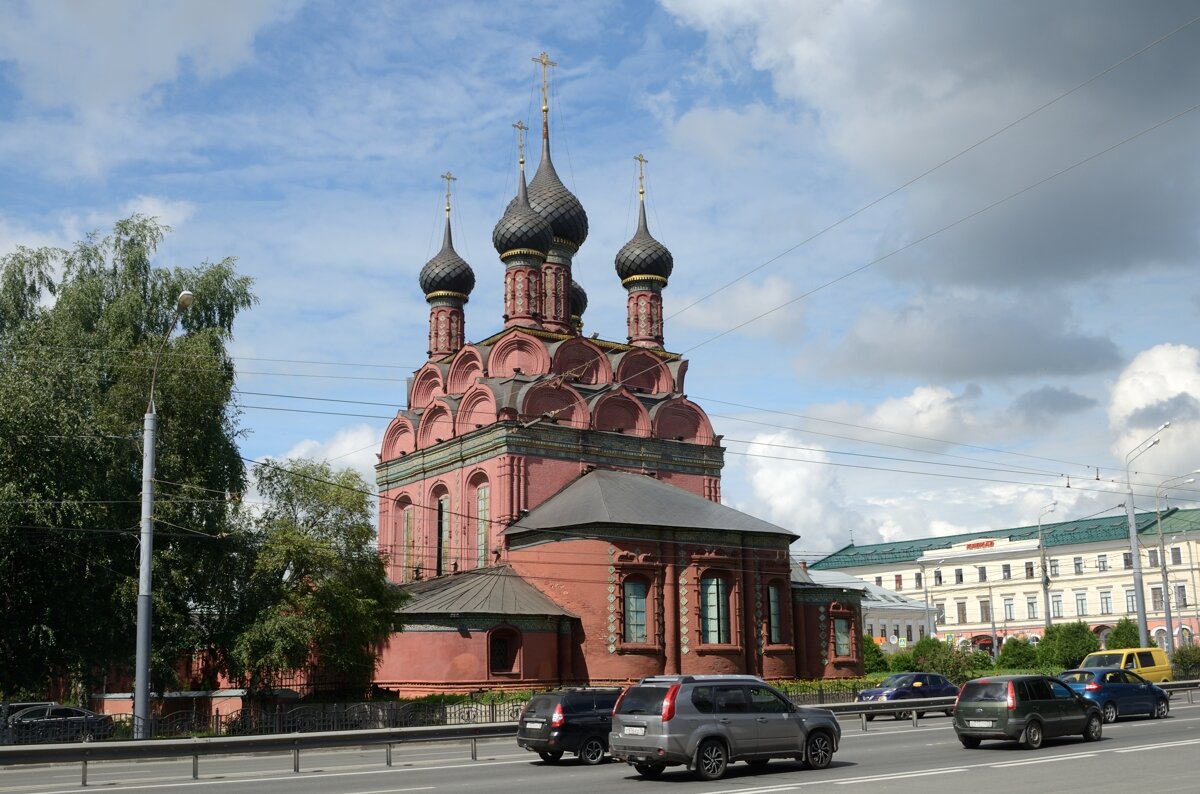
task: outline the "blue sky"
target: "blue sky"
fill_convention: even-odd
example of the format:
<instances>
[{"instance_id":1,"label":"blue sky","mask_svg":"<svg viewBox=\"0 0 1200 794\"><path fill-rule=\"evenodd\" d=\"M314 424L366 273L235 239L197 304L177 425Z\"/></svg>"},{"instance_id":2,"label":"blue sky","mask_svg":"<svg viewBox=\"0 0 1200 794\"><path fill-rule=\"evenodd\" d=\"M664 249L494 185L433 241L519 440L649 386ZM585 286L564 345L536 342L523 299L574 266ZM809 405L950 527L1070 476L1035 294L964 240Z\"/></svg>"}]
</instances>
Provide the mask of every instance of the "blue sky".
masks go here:
<instances>
[{"instance_id":1,"label":"blue sky","mask_svg":"<svg viewBox=\"0 0 1200 794\"><path fill-rule=\"evenodd\" d=\"M538 128L540 70L530 59L545 49L559 65L550 74L554 162L589 214L591 233L576 259L575 277L590 294L584 330L623 340L625 299L611 262L636 225L636 153L646 154L650 230L673 251L676 268L665 294L667 347L690 358L687 394L708 409L727 446L726 502L801 533L796 552L813 555L845 544L1034 523L1042 506L1057 498L1059 518L1080 518L1123 502L1123 456L1167 418L1174 424L1135 466L1139 509L1150 508L1159 481L1200 466L1199 149L1200 22L1191 3L1045 2L817 2L813 0L666 0L650 2L140 2L8 2L0 11L0 252L19 245L66 244L138 210L174 226L158 257L164 267L236 256L262 301L241 320L235 339L247 457L311 455L370 472L386 419L404 404L404 378L424 361L427 313L416 275L440 244L443 171L455 173L454 240L479 281L467 309L467 336L478 340L500 328L500 264L490 244L491 230L515 189L515 120Z\"/></svg>"}]
</instances>

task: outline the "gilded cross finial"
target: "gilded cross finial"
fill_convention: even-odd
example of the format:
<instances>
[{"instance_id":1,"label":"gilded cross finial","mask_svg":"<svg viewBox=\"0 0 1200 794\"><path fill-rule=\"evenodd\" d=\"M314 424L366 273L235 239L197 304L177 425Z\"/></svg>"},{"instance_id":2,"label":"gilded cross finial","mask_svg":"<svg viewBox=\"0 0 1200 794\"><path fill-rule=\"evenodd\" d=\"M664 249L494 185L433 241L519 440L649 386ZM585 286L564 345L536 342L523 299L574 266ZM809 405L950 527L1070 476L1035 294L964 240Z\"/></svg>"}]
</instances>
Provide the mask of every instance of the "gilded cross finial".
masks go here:
<instances>
[{"instance_id":1,"label":"gilded cross finial","mask_svg":"<svg viewBox=\"0 0 1200 794\"><path fill-rule=\"evenodd\" d=\"M559 65L555 62L551 61L547 53L544 50L540 55L531 59L542 66L543 80L543 84L542 88L543 98L542 112L543 116L543 135L544 139L548 139L548 71L549 67Z\"/></svg>"},{"instance_id":2,"label":"gilded cross finial","mask_svg":"<svg viewBox=\"0 0 1200 794\"><path fill-rule=\"evenodd\" d=\"M644 168L648 160L640 153L633 158L638 162L639 174L639 194L640 200L644 201L645 190L644 187Z\"/></svg>"},{"instance_id":3,"label":"gilded cross finial","mask_svg":"<svg viewBox=\"0 0 1200 794\"><path fill-rule=\"evenodd\" d=\"M523 169L525 160L524 154L525 136L528 129L521 119L519 121L512 125L518 131L519 153L519 163Z\"/></svg>"},{"instance_id":4,"label":"gilded cross finial","mask_svg":"<svg viewBox=\"0 0 1200 794\"><path fill-rule=\"evenodd\" d=\"M445 210L447 218L449 218L451 209L451 183L457 179L449 170L440 177L446 182L446 201Z\"/></svg>"}]
</instances>

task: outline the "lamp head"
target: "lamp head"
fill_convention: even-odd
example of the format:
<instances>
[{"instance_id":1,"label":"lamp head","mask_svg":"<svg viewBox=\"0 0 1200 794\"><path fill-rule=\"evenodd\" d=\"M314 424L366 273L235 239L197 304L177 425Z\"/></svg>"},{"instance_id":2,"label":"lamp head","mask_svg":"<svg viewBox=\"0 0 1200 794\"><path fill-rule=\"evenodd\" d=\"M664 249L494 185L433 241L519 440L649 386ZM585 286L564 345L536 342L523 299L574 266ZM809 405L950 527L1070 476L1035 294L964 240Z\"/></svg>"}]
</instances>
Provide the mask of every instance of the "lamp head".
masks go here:
<instances>
[{"instance_id":1,"label":"lamp head","mask_svg":"<svg viewBox=\"0 0 1200 794\"><path fill-rule=\"evenodd\" d=\"M192 304L194 297L192 292L185 290L180 293L180 294L177 300L177 305L176 310L181 313L187 310Z\"/></svg>"}]
</instances>

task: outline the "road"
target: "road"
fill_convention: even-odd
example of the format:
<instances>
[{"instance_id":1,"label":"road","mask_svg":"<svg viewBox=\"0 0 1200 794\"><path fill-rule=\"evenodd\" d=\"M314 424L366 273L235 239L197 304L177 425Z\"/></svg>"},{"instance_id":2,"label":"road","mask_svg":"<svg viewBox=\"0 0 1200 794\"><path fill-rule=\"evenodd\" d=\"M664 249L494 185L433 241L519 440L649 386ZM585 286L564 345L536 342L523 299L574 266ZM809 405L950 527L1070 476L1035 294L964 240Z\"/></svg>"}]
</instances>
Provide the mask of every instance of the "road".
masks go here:
<instances>
[{"instance_id":1,"label":"road","mask_svg":"<svg viewBox=\"0 0 1200 794\"><path fill-rule=\"evenodd\" d=\"M201 758L199 780L191 780L191 760L91 763L87 789L116 792L233 794L240 791L268 794L400 794L404 792L433 792L437 794L478 794L482 792L569 792L576 794L647 791L677 794L768 794L823 791L904 792L975 794L1023 792L1190 792L1200 791L1200 774L1194 761L1200 756L1200 706L1176 702L1167 720L1133 719L1106 725L1100 743L1085 743L1076 738L1048 740L1041 750L1025 752L1011 743L986 743L976 751L961 748L946 717L930 715L915 729L910 724L877 719L864 734L856 720L845 720L843 742L830 768L814 772L792 762L773 762L762 772L753 772L744 763L731 766L725 780L708 783L696 781L683 768L674 768L655 781L640 780L629 766L611 763L589 768L570 760L548 766L510 740L478 741L477 761L471 761L467 742L396 746L391 769L384 765L384 749L305 752L301 757L301 773L293 774L290 754ZM79 764L0 769L0 794L54 794L81 790Z\"/></svg>"}]
</instances>

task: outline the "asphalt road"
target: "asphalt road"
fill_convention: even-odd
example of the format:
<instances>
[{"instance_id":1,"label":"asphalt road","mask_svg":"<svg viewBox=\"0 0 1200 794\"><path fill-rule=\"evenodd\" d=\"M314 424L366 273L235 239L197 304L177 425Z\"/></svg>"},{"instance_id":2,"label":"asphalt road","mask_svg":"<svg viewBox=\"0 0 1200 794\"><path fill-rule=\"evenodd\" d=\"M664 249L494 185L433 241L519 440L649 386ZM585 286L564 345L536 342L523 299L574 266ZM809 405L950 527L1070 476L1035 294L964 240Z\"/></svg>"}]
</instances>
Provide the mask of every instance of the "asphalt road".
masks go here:
<instances>
[{"instance_id":1,"label":"asphalt road","mask_svg":"<svg viewBox=\"0 0 1200 794\"><path fill-rule=\"evenodd\" d=\"M384 765L384 749L303 752L300 774L293 773L291 754L201 758L199 780L191 780L191 760L91 763L87 791L169 793L360 794L522 792L586 794L606 792L646 792L748 794L824 790L879 793L896 792L999 794L1050 792L1200 792L1200 706L1176 702L1168 720L1131 719L1104 726L1104 737L1099 743L1085 743L1077 738L1048 740L1039 751L1024 751L1012 743L985 742L978 750L964 750L957 741L947 717L932 714L915 729L910 724L876 719L863 734L856 719L843 721L843 742L830 769L810 771L793 762L779 761L756 773L743 764L732 765L724 780L708 783L696 781L682 768L671 768L657 781L640 780L629 766L611 763L589 768L567 759L556 765L544 765L534 754L518 749L513 740L479 741L477 761L471 761L467 742L396 746L391 769ZM0 768L0 794L52 794L81 790L79 764Z\"/></svg>"}]
</instances>

